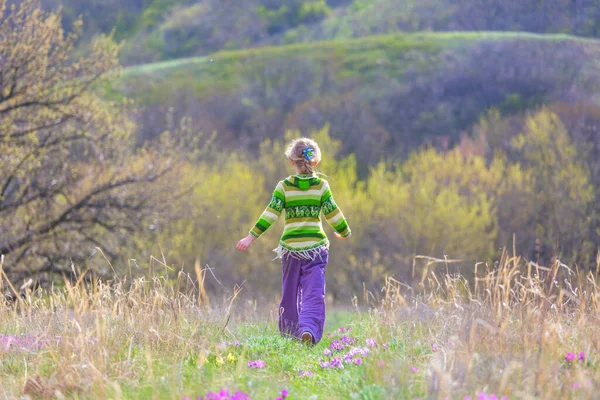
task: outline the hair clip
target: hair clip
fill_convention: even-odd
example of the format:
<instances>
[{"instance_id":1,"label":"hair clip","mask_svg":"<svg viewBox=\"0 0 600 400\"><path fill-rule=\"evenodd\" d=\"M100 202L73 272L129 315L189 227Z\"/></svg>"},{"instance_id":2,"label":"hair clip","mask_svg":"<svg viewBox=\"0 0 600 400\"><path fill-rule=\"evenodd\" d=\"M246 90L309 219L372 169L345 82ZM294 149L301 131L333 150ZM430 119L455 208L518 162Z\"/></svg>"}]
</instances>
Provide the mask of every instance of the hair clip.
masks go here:
<instances>
[{"instance_id":1,"label":"hair clip","mask_svg":"<svg viewBox=\"0 0 600 400\"><path fill-rule=\"evenodd\" d=\"M310 161L313 159L314 155L314 149L311 147L307 147L303 152L304 158L309 161Z\"/></svg>"}]
</instances>

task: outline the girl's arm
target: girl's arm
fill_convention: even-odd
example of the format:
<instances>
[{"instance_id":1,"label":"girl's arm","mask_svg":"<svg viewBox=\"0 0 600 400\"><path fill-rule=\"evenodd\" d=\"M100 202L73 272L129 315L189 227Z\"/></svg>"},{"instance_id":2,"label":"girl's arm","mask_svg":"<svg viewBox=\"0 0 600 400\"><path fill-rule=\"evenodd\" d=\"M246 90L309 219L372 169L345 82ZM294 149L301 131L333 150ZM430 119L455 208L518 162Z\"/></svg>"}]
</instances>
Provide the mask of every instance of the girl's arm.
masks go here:
<instances>
[{"instance_id":1,"label":"girl's arm","mask_svg":"<svg viewBox=\"0 0 600 400\"><path fill-rule=\"evenodd\" d=\"M244 252L250 245L273 225L278 219L282 211L285 207L285 197L282 185L280 181L275 189L271 200L269 204L263 212L253 228L252 228L247 236L238 242L237 249Z\"/></svg>"},{"instance_id":2,"label":"girl's arm","mask_svg":"<svg viewBox=\"0 0 600 400\"><path fill-rule=\"evenodd\" d=\"M341 239L348 239L351 235L351 231L346 219L334 199L328 183L325 183L326 186L321 199L322 208L322 212L325 217L328 224L335 230L334 234Z\"/></svg>"}]
</instances>

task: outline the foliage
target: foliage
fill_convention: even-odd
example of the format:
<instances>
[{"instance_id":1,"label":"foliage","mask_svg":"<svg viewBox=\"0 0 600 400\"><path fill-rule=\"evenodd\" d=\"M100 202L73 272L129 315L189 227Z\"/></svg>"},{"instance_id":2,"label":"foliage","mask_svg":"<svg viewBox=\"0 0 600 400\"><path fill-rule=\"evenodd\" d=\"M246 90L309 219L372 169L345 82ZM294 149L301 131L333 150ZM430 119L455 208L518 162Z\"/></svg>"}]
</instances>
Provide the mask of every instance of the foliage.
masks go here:
<instances>
[{"instance_id":1,"label":"foliage","mask_svg":"<svg viewBox=\"0 0 600 400\"><path fill-rule=\"evenodd\" d=\"M102 246L107 255L116 256L116 247L124 247L130 240L130 235L145 225L145 217L159 209L159 203L155 203L162 190L158 184L174 165L174 159L168 157L168 147L160 157L157 149L145 147L135 151L128 136L136 127L126 115L123 105L106 102L92 92L91 87L117 68L117 48L109 38L104 37L94 43L90 53L78 59L73 58L74 45L81 27L80 21L75 25L76 30L64 36L59 15L42 11L37 0L23 0L18 7L6 8L7 1L0 2L0 128L0 254L7 256L4 269L14 280L44 273L71 273L70 262L86 259L96 246Z\"/></svg>"},{"instance_id":2,"label":"foliage","mask_svg":"<svg viewBox=\"0 0 600 400\"><path fill-rule=\"evenodd\" d=\"M534 195L532 202L536 206L530 213L529 221L537 237L545 243L551 244L560 258L571 256L573 260L567 258L567 262L586 262L591 259L596 249L589 241L589 225L592 221L588 216L589 207L594 197L594 189L590 182L589 171L581 160L565 127L556 114L545 109L527 119L524 133L513 139L512 145L524 168L533 171L531 184Z\"/></svg>"}]
</instances>

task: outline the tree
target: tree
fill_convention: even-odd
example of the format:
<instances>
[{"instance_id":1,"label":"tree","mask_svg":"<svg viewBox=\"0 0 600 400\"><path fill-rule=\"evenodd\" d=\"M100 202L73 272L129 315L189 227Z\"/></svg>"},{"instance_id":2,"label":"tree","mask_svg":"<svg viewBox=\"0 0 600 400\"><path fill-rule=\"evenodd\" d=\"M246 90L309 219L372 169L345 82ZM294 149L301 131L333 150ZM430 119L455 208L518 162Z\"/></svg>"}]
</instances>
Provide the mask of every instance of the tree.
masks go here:
<instances>
[{"instance_id":1,"label":"tree","mask_svg":"<svg viewBox=\"0 0 600 400\"><path fill-rule=\"evenodd\" d=\"M129 243L133 233L148 225L145 217L156 219L161 195L168 193L158 185L174 167L174 159L168 156L169 143L165 142L160 154L149 147L135 150L128 134L135 129L122 105L107 103L96 96L90 88L117 68L117 46L105 36L93 44L89 54L76 60L72 54L83 24L78 20L70 34L64 35L59 13L42 11L38 0L23 0L19 6L7 7L7 0L0 1L0 254L8 256L4 268L13 279L45 273L69 273L71 261L85 260L96 247L102 247L106 254L116 256L115 249Z\"/></svg>"},{"instance_id":2,"label":"tree","mask_svg":"<svg viewBox=\"0 0 600 400\"><path fill-rule=\"evenodd\" d=\"M513 148L524 169L530 172L532 179L533 202L535 206L531 214L533 218L530 229L565 262L570 263L574 262L585 263L589 262L595 249L589 238L591 218L587 215L594 197L594 189L590 182L590 171L584 164L565 127L557 115L546 108L526 120L524 132L512 141Z\"/></svg>"}]
</instances>

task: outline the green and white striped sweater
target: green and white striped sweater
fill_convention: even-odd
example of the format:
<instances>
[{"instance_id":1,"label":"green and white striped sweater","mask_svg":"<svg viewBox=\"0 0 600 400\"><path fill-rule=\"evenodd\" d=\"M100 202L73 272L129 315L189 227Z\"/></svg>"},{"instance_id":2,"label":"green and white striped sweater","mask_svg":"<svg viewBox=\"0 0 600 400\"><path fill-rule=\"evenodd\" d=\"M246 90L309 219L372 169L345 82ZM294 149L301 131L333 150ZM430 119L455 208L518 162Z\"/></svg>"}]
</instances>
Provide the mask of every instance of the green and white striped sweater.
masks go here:
<instances>
[{"instance_id":1,"label":"green and white striped sweater","mask_svg":"<svg viewBox=\"0 0 600 400\"><path fill-rule=\"evenodd\" d=\"M277 221L283 210L285 210L285 224L279 247L277 251L280 256L285 252L292 252L301 254L312 258L311 251L323 247L328 246L329 242L322 225L320 216L322 212L330 226L343 237L348 237L351 232L347 222L342 212L335 202L331 190L327 181L313 175L296 175L279 182L274 191L271 201L250 233L258 238Z\"/></svg>"}]
</instances>

